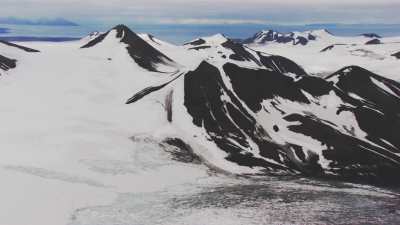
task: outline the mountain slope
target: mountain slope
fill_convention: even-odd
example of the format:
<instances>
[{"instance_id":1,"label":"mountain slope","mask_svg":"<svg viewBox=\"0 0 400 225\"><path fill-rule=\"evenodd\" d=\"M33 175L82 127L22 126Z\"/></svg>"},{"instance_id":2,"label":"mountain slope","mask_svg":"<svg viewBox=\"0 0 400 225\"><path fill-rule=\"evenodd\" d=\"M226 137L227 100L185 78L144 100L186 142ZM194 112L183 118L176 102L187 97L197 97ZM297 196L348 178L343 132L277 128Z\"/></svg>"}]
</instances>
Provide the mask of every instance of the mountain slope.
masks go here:
<instances>
[{"instance_id":1,"label":"mountain slope","mask_svg":"<svg viewBox=\"0 0 400 225\"><path fill-rule=\"evenodd\" d=\"M227 160L240 166L251 168L252 173L300 173L308 176L333 177L353 181L362 181L378 183L397 182L399 176L397 172L400 168L400 147L397 136L400 123L398 101L398 90L399 84L357 67L349 67L342 70L351 72L350 79L374 79L362 86L360 91L348 89L344 83L362 82L358 80L345 81L337 77L340 71L325 79L310 76L293 62L287 59L252 51L236 43L234 47L254 57L245 59L255 63L250 67L244 67L243 59L234 57L207 60L202 62L199 67L152 91L157 91L168 87L181 97L174 96L175 105L172 112L186 113L192 118L191 122L181 121L180 116L173 116L172 123L182 128L187 135L196 137L194 141L197 145L208 146L212 143L227 155L214 162ZM134 103L149 93L141 92L140 98L133 98L127 103ZM206 39L202 41L196 41L195 46L207 45ZM282 65L291 65L286 69L280 69ZM375 131L371 128L380 123ZM233 55L238 53L231 48ZM276 64L274 60L281 60Z\"/></svg>"}]
</instances>

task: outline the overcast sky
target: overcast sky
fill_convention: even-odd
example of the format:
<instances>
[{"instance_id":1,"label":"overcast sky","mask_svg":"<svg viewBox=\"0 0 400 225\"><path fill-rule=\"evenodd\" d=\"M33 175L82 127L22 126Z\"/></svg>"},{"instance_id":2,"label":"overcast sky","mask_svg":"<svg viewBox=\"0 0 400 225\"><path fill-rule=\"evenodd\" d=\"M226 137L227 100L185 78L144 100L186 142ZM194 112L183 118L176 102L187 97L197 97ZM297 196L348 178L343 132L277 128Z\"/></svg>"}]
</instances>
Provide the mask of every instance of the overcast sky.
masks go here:
<instances>
[{"instance_id":1,"label":"overcast sky","mask_svg":"<svg viewBox=\"0 0 400 225\"><path fill-rule=\"evenodd\" d=\"M61 17L82 23L133 23L150 23L195 24L239 24L243 23L262 24L291 24L314 23L385 23L389 24L400 23L400 0L378 0L372 3L366 0L248 0L0 0L0 16L5 17L10 16L28 18Z\"/></svg>"}]
</instances>

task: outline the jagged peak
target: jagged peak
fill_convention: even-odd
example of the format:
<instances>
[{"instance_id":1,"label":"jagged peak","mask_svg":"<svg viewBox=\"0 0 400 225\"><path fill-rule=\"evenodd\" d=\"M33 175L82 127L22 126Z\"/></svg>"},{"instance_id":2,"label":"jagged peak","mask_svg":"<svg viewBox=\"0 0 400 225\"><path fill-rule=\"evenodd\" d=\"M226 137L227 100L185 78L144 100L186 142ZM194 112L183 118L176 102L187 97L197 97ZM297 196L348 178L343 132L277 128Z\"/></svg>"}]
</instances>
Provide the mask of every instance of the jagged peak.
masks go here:
<instances>
[{"instance_id":1,"label":"jagged peak","mask_svg":"<svg viewBox=\"0 0 400 225\"><path fill-rule=\"evenodd\" d=\"M115 30L119 32L123 31L128 32L132 32L132 31L128 26L123 24L118 24L120 25L117 25L110 30Z\"/></svg>"},{"instance_id":2,"label":"jagged peak","mask_svg":"<svg viewBox=\"0 0 400 225\"><path fill-rule=\"evenodd\" d=\"M123 24L120 24L111 29L117 32L117 38L119 38L123 39L127 37L137 36L138 35L134 32L127 26Z\"/></svg>"}]
</instances>

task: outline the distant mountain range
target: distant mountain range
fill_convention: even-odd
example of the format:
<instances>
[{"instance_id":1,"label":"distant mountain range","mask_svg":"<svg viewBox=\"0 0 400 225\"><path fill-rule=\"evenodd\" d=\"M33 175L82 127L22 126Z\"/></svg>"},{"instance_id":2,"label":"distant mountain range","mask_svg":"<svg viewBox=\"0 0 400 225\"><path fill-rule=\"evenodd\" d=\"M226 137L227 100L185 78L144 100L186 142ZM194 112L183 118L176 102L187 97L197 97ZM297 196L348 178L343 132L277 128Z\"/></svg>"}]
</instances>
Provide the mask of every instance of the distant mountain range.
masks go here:
<instances>
[{"instance_id":1,"label":"distant mountain range","mask_svg":"<svg viewBox=\"0 0 400 225\"><path fill-rule=\"evenodd\" d=\"M20 25L38 25L57 26L79 26L78 24L63 18L56 18L52 19L46 18L36 19L36 20L20 18L13 17L9 17L1 18L0 16L0 24Z\"/></svg>"}]
</instances>

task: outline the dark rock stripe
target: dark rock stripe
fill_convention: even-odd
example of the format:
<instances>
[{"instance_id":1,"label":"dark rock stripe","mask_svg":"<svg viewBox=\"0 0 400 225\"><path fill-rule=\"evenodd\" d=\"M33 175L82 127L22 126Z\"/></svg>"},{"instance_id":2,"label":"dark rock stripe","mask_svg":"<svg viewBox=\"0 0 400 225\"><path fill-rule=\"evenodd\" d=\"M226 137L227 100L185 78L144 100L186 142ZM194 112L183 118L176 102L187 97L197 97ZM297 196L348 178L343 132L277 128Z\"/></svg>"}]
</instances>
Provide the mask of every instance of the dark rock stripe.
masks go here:
<instances>
[{"instance_id":1,"label":"dark rock stripe","mask_svg":"<svg viewBox=\"0 0 400 225\"><path fill-rule=\"evenodd\" d=\"M184 74L185 73L181 73L171 80L161 85L148 87L144 89L137 93L126 101L126 104L130 104L133 103L154 92L160 90L165 87L171 83L176 80Z\"/></svg>"},{"instance_id":2,"label":"dark rock stripe","mask_svg":"<svg viewBox=\"0 0 400 225\"><path fill-rule=\"evenodd\" d=\"M27 52L41 52L39 51L34 49L19 45L9 42L2 40L0 40L0 43L13 47L15 47L19 49L23 50Z\"/></svg>"}]
</instances>

